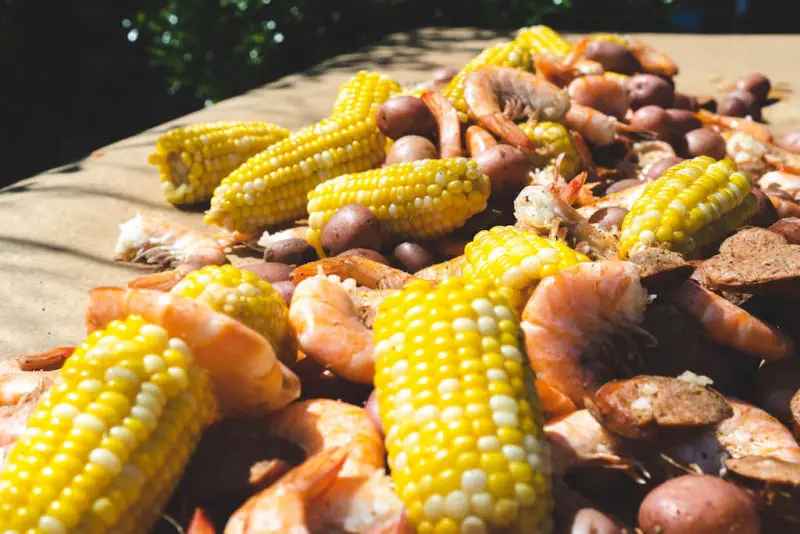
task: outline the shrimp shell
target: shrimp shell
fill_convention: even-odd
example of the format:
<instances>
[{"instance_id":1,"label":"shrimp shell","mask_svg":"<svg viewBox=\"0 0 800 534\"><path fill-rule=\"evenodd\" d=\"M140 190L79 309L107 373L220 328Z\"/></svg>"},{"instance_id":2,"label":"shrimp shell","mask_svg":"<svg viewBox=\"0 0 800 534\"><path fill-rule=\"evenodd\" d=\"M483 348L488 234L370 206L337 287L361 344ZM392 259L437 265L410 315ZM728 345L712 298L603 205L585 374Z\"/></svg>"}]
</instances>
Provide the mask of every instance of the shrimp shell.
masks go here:
<instances>
[{"instance_id":1,"label":"shrimp shell","mask_svg":"<svg viewBox=\"0 0 800 534\"><path fill-rule=\"evenodd\" d=\"M265 338L243 324L196 301L159 291L110 287L100 287L90 291L90 301L86 314L86 327L89 332L105 327L110 321L123 319L132 314L141 315L145 320L164 327L171 337L180 338L193 348L196 363L209 372L223 412L227 414L256 415L276 410L296 399L300 393L300 380L278 360L273 348Z\"/></svg>"},{"instance_id":2,"label":"shrimp shell","mask_svg":"<svg viewBox=\"0 0 800 534\"><path fill-rule=\"evenodd\" d=\"M585 397L593 395L601 385L601 380L593 370L599 365L614 373L616 366L626 363L618 361L607 362L598 359L604 353L592 350L591 355L583 354L594 345L606 350L603 341L613 334L623 334L630 330L637 331L637 325L643 321L648 295L639 280L639 267L626 261L605 261L575 265L541 281L523 310L521 327L525 335L525 341L531 364L538 378L565 394L579 407L583 407ZM615 351L612 346L607 355L614 359Z\"/></svg>"}]
</instances>

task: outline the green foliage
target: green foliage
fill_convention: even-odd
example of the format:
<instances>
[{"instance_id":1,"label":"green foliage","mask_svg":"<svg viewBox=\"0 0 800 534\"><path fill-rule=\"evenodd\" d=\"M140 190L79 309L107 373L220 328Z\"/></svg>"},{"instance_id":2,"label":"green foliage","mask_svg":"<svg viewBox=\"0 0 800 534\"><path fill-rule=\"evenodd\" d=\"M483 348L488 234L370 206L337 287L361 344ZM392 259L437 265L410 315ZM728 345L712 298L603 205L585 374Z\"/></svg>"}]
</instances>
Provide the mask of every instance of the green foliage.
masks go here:
<instances>
[{"instance_id":1,"label":"green foliage","mask_svg":"<svg viewBox=\"0 0 800 534\"><path fill-rule=\"evenodd\" d=\"M287 73L307 67L322 59L377 39L390 32L429 25L468 25L496 29L510 29L539 22L568 8L571 0L225 0L164 0L163 4L140 12L135 18L122 20L131 41L144 40L152 65L166 77L170 93L190 90L198 100L209 103L246 90Z\"/></svg>"}]
</instances>

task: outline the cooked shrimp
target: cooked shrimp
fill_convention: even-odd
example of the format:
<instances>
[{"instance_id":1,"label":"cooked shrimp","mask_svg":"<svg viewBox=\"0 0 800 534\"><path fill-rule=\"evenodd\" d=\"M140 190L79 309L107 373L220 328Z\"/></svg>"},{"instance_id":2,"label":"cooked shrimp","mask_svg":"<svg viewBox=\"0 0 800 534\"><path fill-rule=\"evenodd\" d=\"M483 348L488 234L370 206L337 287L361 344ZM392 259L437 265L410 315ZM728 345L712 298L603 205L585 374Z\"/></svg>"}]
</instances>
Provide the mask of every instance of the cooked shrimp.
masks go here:
<instances>
[{"instance_id":1,"label":"cooked shrimp","mask_svg":"<svg viewBox=\"0 0 800 534\"><path fill-rule=\"evenodd\" d=\"M624 117L630 106L629 96L623 82L617 79L601 75L589 75L574 79L568 86L568 91L573 103L590 107L619 119Z\"/></svg>"},{"instance_id":2,"label":"cooked shrimp","mask_svg":"<svg viewBox=\"0 0 800 534\"><path fill-rule=\"evenodd\" d=\"M781 191L789 195L795 201L800 201L800 175L777 171L772 171L763 175L758 181L758 186L766 192L775 191Z\"/></svg>"},{"instance_id":3,"label":"cooked shrimp","mask_svg":"<svg viewBox=\"0 0 800 534\"><path fill-rule=\"evenodd\" d=\"M476 125L471 125L466 131L466 142L469 155L473 158L493 147L498 145L498 143L494 137L487 131L481 127Z\"/></svg>"},{"instance_id":4,"label":"cooked shrimp","mask_svg":"<svg viewBox=\"0 0 800 534\"><path fill-rule=\"evenodd\" d=\"M800 203L784 198L781 194L767 193L768 198L773 205L777 213L779 218L795 217L796 218L800 217Z\"/></svg>"},{"instance_id":5,"label":"cooked shrimp","mask_svg":"<svg viewBox=\"0 0 800 534\"><path fill-rule=\"evenodd\" d=\"M644 70L649 73L667 77L672 77L678 74L679 70L678 66L675 61L652 46L638 39L631 36L625 36L628 46Z\"/></svg>"},{"instance_id":6,"label":"cooked shrimp","mask_svg":"<svg viewBox=\"0 0 800 534\"><path fill-rule=\"evenodd\" d=\"M371 384L374 376L374 333L362 323L350 297L342 286L322 276L317 276L301 281L295 289L289 311L289 319L296 333L299 349L306 355L345 379L360 383Z\"/></svg>"},{"instance_id":7,"label":"cooked shrimp","mask_svg":"<svg viewBox=\"0 0 800 534\"><path fill-rule=\"evenodd\" d=\"M629 210L635 202L643 193L647 185L646 183L643 183L602 197L598 199L592 204L587 206L583 206L577 209L578 213L585 218L591 217L592 214L598 210L605 207L620 207Z\"/></svg>"},{"instance_id":8,"label":"cooked shrimp","mask_svg":"<svg viewBox=\"0 0 800 534\"><path fill-rule=\"evenodd\" d=\"M48 390L57 379L59 371L55 370L43 371L34 370L46 367L53 361L52 355L54 351L49 351L40 359L35 356L19 356L0 362L0 469L2 469L6 456L11 447L19 438L26 427L28 418L37 404L42 395ZM63 353L63 349L54 349L59 353ZM28 366L32 370L24 370Z\"/></svg>"},{"instance_id":9,"label":"cooked shrimp","mask_svg":"<svg viewBox=\"0 0 800 534\"><path fill-rule=\"evenodd\" d=\"M41 388L47 389L56 379L59 374L57 370L72 353L74 348L63 347L50 350L42 353L17 356L0 362L0 407L17 405L27 396Z\"/></svg>"},{"instance_id":10,"label":"cooked shrimp","mask_svg":"<svg viewBox=\"0 0 800 534\"><path fill-rule=\"evenodd\" d=\"M564 117L564 121L567 126L583 135L588 141L597 146L604 146L614 143L622 131L627 136L646 139L655 137L652 133L636 129L626 124L620 122L612 116L604 114L596 109L573 102Z\"/></svg>"},{"instance_id":11,"label":"cooked shrimp","mask_svg":"<svg viewBox=\"0 0 800 534\"><path fill-rule=\"evenodd\" d=\"M105 327L110 322L135 314L141 315L145 320L165 328L171 337L180 338L193 348L195 361L210 373L222 411L227 414L255 415L280 409L300 395L300 380L278 360L272 346L267 339L229 316L216 312L202 303L167 293L149 290L102 287L90 291L90 301L86 314L86 325L89 332Z\"/></svg>"},{"instance_id":12,"label":"cooked shrimp","mask_svg":"<svg viewBox=\"0 0 800 534\"><path fill-rule=\"evenodd\" d=\"M275 483L251 498L231 516L224 530L224 534L310 534L311 530L308 526L308 516L312 513L317 501L330 489L347 458L347 451L343 448L335 448L323 451L316 456L310 458L284 476Z\"/></svg>"},{"instance_id":13,"label":"cooked shrimp","mask_svg":"<svg viewBox=\"0 0 800 534\"><path fill-rule=\"evenodd\" d=\"M559 121L563 118L570 104L570 99L567 92L529 72L514 68L495 66L484 66L468 74L465 79L464 96L471 113L481 125L508 143L526 152L533 152L535 148L532 141L528 137L511 119L524 118L535 120Z\"/></svg>"},{"instance_id":14,"label":"cooked shrimp","mask_svg":"<svg viewBox=\"0 0 800 534\"><path fill-rule=\"evenodd\" d=\"M308 456L315 458L338 450L345 451L347 455L343 464L326 488L313 499L312 507L306 506L305 526L312 532L333 532L364 533L374 528L393 523L403 510L402 503L394 491L391 479L386 473L384 459L385 451L382 437L364 409L345 403L328 399L317 399L295 403L269 417L267 424L270 432L302 447ZM258 495L251 500L259 500Z\"/></svg>"},{"instance_id":15,"label":"cooked shrimp","mask_svg":"<svg viewBox=\"0 0 800 534\"><path fill-rule=\"evenodd\" d=\"M523 189L514 201L514 213L519 225L530 229L542 234L549 234L553 237L558 236L562 228L566 231L568 240L574 243L576 249L594 259L605 259L616 258L618 253L618 243L613 237L588 223L587 219L551 190L549 186L531 185Z\"/></svg>"},{"instance_id":16,"label":"cooked shrimp","mask_svg":"<svg viewBox=\"0 0 800 534\"><path fill-rule=\"evenodd\" d=\"M197 508L186 531L186 534L215 534L215 529L213 524L207 516L204 510Z\"/></svg>"},{"instance_id":17,"label":"cooked shrimp","mask_svg":"<svg viewBox=\"0 0 800 534\"><path fill-rule=\"evenodd\" d=\"M439 142L439 153L441 158L448 158L459 157L463 156L461 134L461 123L457 111L450 101L437 91L428 91L420 97L423 103L428 107L437 122Z\"/></svg>"},{"instance_id":18,"label":"cooked shrimp","mask_svg":"<svg viewBox=\"0 0 800 534\"><path fill-rule=\"evenodd\" d=\"M757 318L720 296L700 286L693 280L687 280L676 292L672 298L681 308L697 319L708 337L718 343L764 359L771 360L788 357L794 353L794 345L791 340Z\"/></svg>"},{"instance_id":19,"label":"cooked shrimp","mask_svg":"<svg viewBox=\"0 0 800 534\"><path fill-rule=\"evenodd\" d=\"M141 262L162 267L170 267L174 270L138 277L129 283L129 287L149 289L169 290L190 272L208 265L222 265L228 263L224 248L218 241L192 228L159 218L148 217L137 213L135 217L120 225L120 235L116 246L114 260L134 263Z\"/></svg>"},{"instance_id":20,"label":"cooked shrimp","mask_svg":"<svg viewBox=\"0 0 800 534\"><path fill-rule=\"evenodd\" d=\"M594 394L603 382L616 376L618 371L629 366L630 362L624 359L612 341L614 336L622 336L643 331L636 326L643 321L649 295L639 282L639 267L623 260L578 264L542 280L536 288L524 308L521 325L532 367L540 380L569 397L578 408L583 407L584 398Z\"/></svg>"},{"instance_id":21,"label":"cooked shrimp","mask_svg":"<svg viewBox=\"0 0 800 534\"><path fill-rule=\"evenodd\" d=\"M748 118L744 118L721 115L700 108L695 114L696 116L703 124L716 127L725 130L731 130L749 135L760 142L767 143L771 143L773 138L772 134L767 127L763 124Z\"/></svg>"},{"instance_id":22,"label":"cooked shrimp","mask_svg":"<svg viewBox=\"0 0 800 534\"><path fill-rule=\"evenodd\" d=\"M432 265L421 270L414 274L415 277L437 283L451 277L461 276L463 268L466 264L466 259L464 255L461 255L441 263Z\"/></svg>"},{"instance_id":23,"label":"cooked shrimp","mask_svg":"<svg viewBox=\"0 0 800 534\"><path fill-rule=\"evenodd\" d=\"M269 231L264 231L258 239L256 244L260 247L265 248L281 241L292 239L298 239L307 240L309 230L309 226L298 226L270 233Z\"/></svg>"},{"instance_id":24,"label":"cooked shrimp","mask_svg":"<svg viewBox=\"0 0 800 534\"><path fill-rule=\"evenodd\" d=\"M534 68L537 75L560 87L566 86L574 80L581 76L594 75L598 75L604 73L604 68L600 63L577 56L564 58L559 58L550 54L535 54L533 60Z\"/></svg>"},{"instance_id":25,"label":"cooked shrimp","mask_svg":"<svg viewBox=\"0 0 800 534\"><path fill-rule=\"evenodd\" d=\"M550 449L552 457L553 474L557 476L564 474L574 467L593 465L625 470L633 473L638 465L632 458L627 458L620 438L607 430L586 410L582 409L565 416L547 422L544 426L544 431L551 445Z\"/></svg>"},{"instance_id":26,"label":"cooked shrimp","mask_svg":"<svg viewBox=\"0 0 800 534\"><path fill-rule=\"evenodd\" d=\"M665 456L683 466L696 466L702 473L717 474L724 470L723 460L728 457L739 458L750 456L772 457L793 463L800 463L800 447L789 429L768 413L754 406L736 399L728 398L734 413L732 417L704 431L678 435L663 442L660 452Z\"/></svg>"},{"instance_id":27,"label":"cooked shrimp","mask_svg":"<svg viewBox=\"0 0 800 534\"><path fill-rule=\"evenodd\" d=\"M408 282L414 279L414 276L398 269L358 256L337 256L308 263L298 267L292 273L292 278L296 284L306 279L320 274L329 275L335 275L343 279L353 279L360 285L374 289L400 289Z\"/></svg>"}]
</instances>

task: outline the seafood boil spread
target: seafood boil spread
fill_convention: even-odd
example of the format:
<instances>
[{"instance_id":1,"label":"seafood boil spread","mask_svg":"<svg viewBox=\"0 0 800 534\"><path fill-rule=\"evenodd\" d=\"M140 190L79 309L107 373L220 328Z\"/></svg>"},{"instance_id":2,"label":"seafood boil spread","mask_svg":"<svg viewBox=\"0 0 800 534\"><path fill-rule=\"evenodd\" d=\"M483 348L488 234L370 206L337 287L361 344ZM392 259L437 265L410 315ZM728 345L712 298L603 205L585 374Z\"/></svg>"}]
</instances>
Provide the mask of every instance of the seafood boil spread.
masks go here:
<instances>
[{"instance_id":1,"label":"seafood boil spread","mask_svg":"<svg viewBox=\"0 0 800 534\"><path fill-rule=\"evenodd\" d=\"M521 534L743 534L800 532L800 131L777 137L761 117L762 108L789 96L757 72L731 82L717 99L682 94L676 86L677 62L637 37L596 32L570 42L549 27L533 25L484 50L462 68L439 70L426 82L406 87L379 71L360 71L341 86L328 117L294 131L267 122L213 122L180 126L160 135L149 159L168 203L178 208L203 206L204 232L144 211L121 223L111 261L149 265L148 273L89 291L83 344L12 357L0 363L0 534L182 533Z\"/></svg>"}]
</instances>

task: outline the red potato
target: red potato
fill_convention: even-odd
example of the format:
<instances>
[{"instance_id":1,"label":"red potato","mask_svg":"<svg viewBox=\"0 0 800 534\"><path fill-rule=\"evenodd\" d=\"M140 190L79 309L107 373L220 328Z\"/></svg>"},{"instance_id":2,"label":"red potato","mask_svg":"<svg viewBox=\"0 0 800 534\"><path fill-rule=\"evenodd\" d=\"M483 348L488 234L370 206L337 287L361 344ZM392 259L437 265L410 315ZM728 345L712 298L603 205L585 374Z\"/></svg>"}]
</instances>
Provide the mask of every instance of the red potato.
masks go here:
<instances>
[{"instance_id":1,"label":"red potato","mask_svg":"<svg viewBox=\"0 0 800 534\"><path fill-rule=\"evenodd\" d=\"M391 147L386 155L385 164L390 165L406 162L428 159L434 159L438 158L438 153L434 144L427 138L415 135L407 135L397 140Z\"/></svg>"},{"instance_id":2,"label":"red potato","mask_svg":"<svg viewBox=\"0 0 800 534\"><path fill-rule=\"evenodd\" d=\"M650 492L641 504L638 516L639 526L645 534L758 534L760 530L760 520L755 500L746 491L735 485L716 477L705 475L686 475L666 481Z\"/></svg>"},{"instance_id":3,"label":"red potato","mask_svg":"<svg viewBox=\"0 0 800 534\"><path fill-rule=\"evenodd\" d=\"M395 140L408 135L416 135L432 138L436 130L436 124L433 116L427 106L417 97L404 95L394 97L388 100L379 107L375 117L376 123L381 132L388 137Z\"/></svg>"},{"instance_id":4,"label":"red potato","mask_svg":"<svg viewBox=\"0 0 800 534\"><path fill-rule=\"evenodd\" d=\"M501 144L488 149L474 158L480 169L489 176L492 195L496 197L516 196L529 182L528 174L533 169L533 164L522 151L510 145Z\"/></svg>"}]
</instances>

